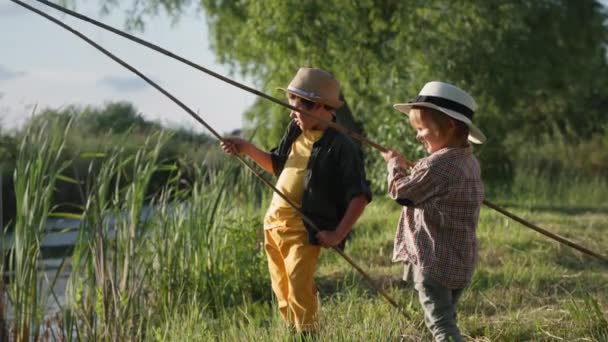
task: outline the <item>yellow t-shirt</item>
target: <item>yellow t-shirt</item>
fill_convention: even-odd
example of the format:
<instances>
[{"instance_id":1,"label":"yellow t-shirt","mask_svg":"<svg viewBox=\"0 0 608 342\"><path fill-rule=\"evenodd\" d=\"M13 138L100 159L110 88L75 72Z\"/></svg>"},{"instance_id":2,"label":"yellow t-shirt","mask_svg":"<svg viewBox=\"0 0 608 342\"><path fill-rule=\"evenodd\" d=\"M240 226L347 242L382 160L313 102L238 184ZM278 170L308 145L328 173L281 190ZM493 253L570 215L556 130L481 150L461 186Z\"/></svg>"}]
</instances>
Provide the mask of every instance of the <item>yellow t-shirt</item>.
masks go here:
<instances>
[{"instance_id":1,"label":"yellow t-shirt","mask_svg":"<svg viewBox=\"0 0 608 342\"><path fill-rule=\"evenodd\" d=\"M308 162L310 158L313 144L321 138L323 131L317 130L306 130L296 139L292 145L290 153L283 169L276 183L276 188L299 207L301 208L302 197L304 190L304 179ZM264 228L267 229L282 227L293 229L306 229L300 216L291 206L288 202L274 192L269 208L266 213L264 220Z\"/></svg>"}]
</instances>

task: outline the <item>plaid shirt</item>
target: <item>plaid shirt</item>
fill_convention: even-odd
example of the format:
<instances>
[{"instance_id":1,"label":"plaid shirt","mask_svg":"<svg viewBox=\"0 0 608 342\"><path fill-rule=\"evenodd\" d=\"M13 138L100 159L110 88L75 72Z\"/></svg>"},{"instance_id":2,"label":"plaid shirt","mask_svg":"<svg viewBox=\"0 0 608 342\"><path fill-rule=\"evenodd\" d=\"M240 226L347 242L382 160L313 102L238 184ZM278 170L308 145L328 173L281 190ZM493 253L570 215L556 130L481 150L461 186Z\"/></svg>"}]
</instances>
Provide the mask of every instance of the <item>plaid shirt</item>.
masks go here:
<instances>
[{"instance_id":1,"label":"plaid shirt","mask_svg":"<svg viewBox=\"0 0 608 342\"><path fill-rule=\"evenodd\" d=\"M470 281L474 271L477 254L476 228L478 222L480 207L484 197L484 190L480 175L479 163L472 153L471 148L444 148L418 161L409 174L402 168L398 166L396 157L388 162L388 180L390 196L404 206L398 225L394 244L393 261L407 261L419 268L423 276L428 276L448 288L455 289L464 288Z\"/></svg>"}]
</instances>

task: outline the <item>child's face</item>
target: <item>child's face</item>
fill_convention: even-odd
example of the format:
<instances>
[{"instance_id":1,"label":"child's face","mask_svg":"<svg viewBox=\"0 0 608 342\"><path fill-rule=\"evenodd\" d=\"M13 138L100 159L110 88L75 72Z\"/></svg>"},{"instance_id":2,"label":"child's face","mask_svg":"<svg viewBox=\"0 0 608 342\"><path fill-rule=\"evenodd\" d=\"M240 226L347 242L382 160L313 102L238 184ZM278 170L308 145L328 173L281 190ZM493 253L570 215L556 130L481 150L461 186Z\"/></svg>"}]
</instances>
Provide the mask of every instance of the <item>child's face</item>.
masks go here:
<instances>
[{"instance_id":1,"label":"child's face","mask_svg":"<svg viewBox=\"0 0 608 342\"><path fill-rule=\"evenodd\" d=\"M418 119L412 120L410 122L412 126L416 131L416 139L420 141L429 154L431 154L443 148L448 146L450 139L450 135L441 132L438 125L432 121L426 113L420 111L420 109L414 108L410 110L410 115Z\"/></svg>"},{"instance_id":2,"label":"child's face","mask_svg":"<svg viewBox=\"0 0 608 342\"><path fill-rule=\"evenodd\" d=\"M302 130L317 129L320 125L320 121L315 119L309 115L306 115L294 110L290 111L290 116ZM316 104L311 108L307 108L302 102L302 99L298 97L288 93L288 99L290 105L303 110L307 111L314 116L316 116L324 120L329 120L326 116L324 116L323 106ZM331 115L330 114L329 119L331 119Z\"/></svg>"}]
</instances>

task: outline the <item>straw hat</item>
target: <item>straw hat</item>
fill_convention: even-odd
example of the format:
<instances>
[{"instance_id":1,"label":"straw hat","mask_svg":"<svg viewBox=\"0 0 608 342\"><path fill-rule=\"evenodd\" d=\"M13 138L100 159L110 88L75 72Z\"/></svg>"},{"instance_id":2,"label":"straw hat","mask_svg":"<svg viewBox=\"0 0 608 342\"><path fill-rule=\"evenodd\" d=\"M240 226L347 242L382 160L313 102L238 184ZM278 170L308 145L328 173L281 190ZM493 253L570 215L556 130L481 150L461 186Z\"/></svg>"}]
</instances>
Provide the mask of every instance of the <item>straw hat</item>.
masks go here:
<instances>
[{"instance_id":1,"label":"straw hat","mask_svg":"<svg viewBox=\"0 0 608 342\"><path fill-rule=\"evenodd\" d=\"M486 140L485 135L471 122L475 111L477 109L477 105L472 96L456 86L444 82L434 81L425 84L416 98L407 103L401 104L394 104L395 109L407 115L413 106L424 107L434 109L466 124L469 128L469 133L468 140L477 144L483 144Z\"/></svg>"},{"instance_id":2,"label":"straw hat","mask_svg":"<svg viewBox=\"0 0 608 342\"><path fill-rule=\"evenodd\" d=\"M330 106L335 109L340 108L344 102L339 99L340 95L340 86L338 81L329 73L323 70L315 68L303 68L299 69L297 73L287 88L277 88L297 96L315 102L321 103Z\"/></svg>"}]
</instances>

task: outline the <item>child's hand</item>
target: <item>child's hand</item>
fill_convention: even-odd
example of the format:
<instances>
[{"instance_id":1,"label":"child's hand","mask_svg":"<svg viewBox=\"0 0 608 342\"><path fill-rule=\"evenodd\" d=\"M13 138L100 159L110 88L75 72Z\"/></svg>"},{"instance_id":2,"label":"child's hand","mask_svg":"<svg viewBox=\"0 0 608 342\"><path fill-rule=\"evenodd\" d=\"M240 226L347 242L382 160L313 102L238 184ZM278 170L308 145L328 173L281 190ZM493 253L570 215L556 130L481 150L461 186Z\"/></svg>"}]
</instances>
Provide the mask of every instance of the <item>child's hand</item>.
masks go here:
<instances>
[{"instance_id":1,"label":"child's hand","mask_svg":"<svg viewBox=\"0 0 608 342\"><path fill-rule=\"evenodd\" d=\"M220 144L221 147L224 152L231 155L235 155L241 152L242 152L242 148L247 142L240 138L232 137L230 138L224 138L222 142Z\"/></svg>"},{"instance_id":2,"label":"child's hand","mask_svg":"<svg viewBox=\"0 0 608 342\"><path fill-rule=\"evenodd\" d=\"M331 231L323 230L325 231L321 231L316 234L316 238L318 239L320 245L328 248L338 246L339 244L343 239L343 237L336 231Z\"/></svg>"},{"instance_id":3,"label":"child's hand","mask_svg":"<svg viewBox=\"0 0 608 342\"><path fill-rule=\"evenodd\" d=\"M404 156L400 153L394 150L389 149L385 152L381 152L384 159L388 164L390 160L396 158L396 165L401 168L406 169L410 166L410 164Z\"/></svg>"},{"instance_id":4,"label":"child's hand","mask_svg":"<svg viewBox=\"0 0 608 342\"><path fill-rule=\"evenodd\" d=\"M394 150L389 149L385 152L382 152L382 155L385 161L388 163L391 159L396 158L400 159L401 160L405 160L405 158L398 152Z\"/></svg>"}]
</instances>

